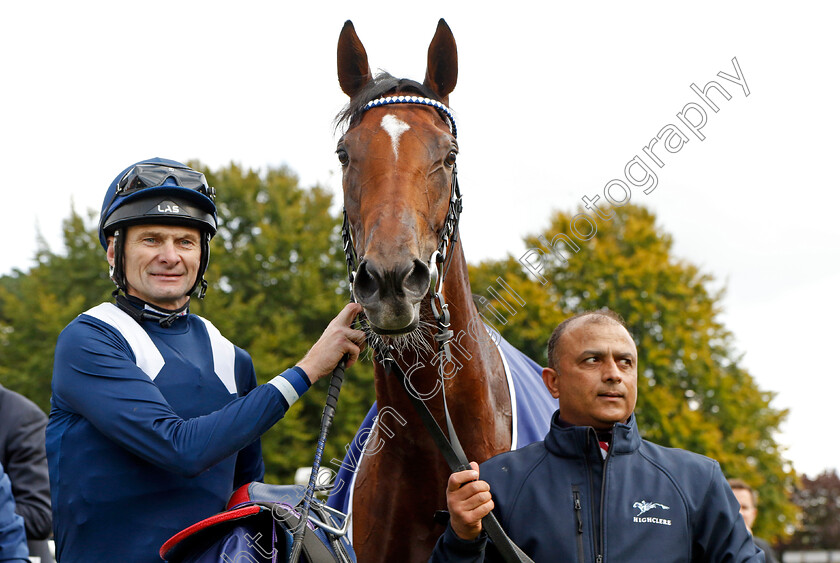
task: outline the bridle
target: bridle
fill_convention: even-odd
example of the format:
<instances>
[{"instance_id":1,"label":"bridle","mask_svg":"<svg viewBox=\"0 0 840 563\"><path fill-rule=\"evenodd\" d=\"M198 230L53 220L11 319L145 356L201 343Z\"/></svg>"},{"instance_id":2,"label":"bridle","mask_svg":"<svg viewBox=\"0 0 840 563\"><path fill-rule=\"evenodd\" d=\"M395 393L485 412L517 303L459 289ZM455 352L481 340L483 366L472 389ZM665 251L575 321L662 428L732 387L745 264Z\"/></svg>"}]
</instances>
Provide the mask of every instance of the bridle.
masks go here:
<instances>
[{"instance_id":1,"label":"bridle","mask_svg":"<svg viewBox=\"0 0 840 563\"><path fill-rule=\"evenodd\" d=\"M443 293L445 277L451 262L451 251L458 238L458 229L462 205L462 198L457 179L457 166L453 164L450 197L447 214L439 234L438 246L429 259L429 265L433 286L430 304L438 329L434 338L438 345L438 352L443 354L447 365L452 362L450 342L454 334L450 328L450 314ZM360 110L362 113L372 108L397 104L425 105L436 109L442 117L446 118L453 136L457 138L457 129L454 117L450 109L440 102L426 97L401 95L382 97L370 101ZM354 299L353 289L358 265L358 257L356 253L346 209L343 209L342 237L349 279L351 300ZM387 362L393 362L393 345L387 344L380 338L369 338L369 342L378 357ZM438 367L442 375L445 366L442 360Z\"/></svg>"},{"instance_id":2,"label":"bridle","mask_svg":"<svg viewBox=\"0 0 840 563\"><path fill-rule=\"evenodd\" d=\"M450 199L446 218L439 234L438 246L430 258L429 266L433 281L433 292L431 298L431 307L438 329L434 338L438 344L438 351L449 364L452 360L450 341L453 335L450 325L448 306L443 296L444 282L452 257L451 251L457 239L462 203L455 165L453 166ZM447 431L446 435L423 400L409 390L409 382L394 357L395 350L392 344L386 343L375 333L368 330L368 345L373 348L375 357L384 368L386 375L394 374L406 391L410 401L453 472L470 469L466 455L459 441L450 417L443 386L441 392ZM491 512L481 520L485 529L506 562L534 563L512 542ZM450 110L439 101L417 96L388 96L369 101L360 112L376 107L395 104L413 104L431 106L447 119L453 136L458 137L454 118ZM351 300L354 300L353 289L358 262L346 209L343 209L342 237L348 272ZM445 364L442 357L438 367L439 377L444 378Z\"/></svg>"}]
</instances>

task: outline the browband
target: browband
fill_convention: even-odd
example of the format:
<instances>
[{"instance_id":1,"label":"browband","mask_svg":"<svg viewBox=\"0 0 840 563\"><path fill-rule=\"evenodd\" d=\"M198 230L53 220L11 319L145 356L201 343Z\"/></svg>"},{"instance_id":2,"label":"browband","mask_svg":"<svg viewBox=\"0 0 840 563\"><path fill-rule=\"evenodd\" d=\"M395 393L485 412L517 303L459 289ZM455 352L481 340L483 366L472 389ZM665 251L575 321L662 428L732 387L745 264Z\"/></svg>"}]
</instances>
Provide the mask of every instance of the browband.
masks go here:
<instances>
[{"instance_id":1,"label":"browband","mask_svg":"<svg viewBox=\"0 0 840 563\"><path fill-rule=\"evenodd\" d=\"M439 101L424 97L399 95L395 96L382 97L368 102L363 108L363 112L372 108L386 105L399 104L416 104L430 106L436 109L444 115L449 120L452 135L457 138L457 130L453 114L449 108Z\"/></svg>"}]
</instances>

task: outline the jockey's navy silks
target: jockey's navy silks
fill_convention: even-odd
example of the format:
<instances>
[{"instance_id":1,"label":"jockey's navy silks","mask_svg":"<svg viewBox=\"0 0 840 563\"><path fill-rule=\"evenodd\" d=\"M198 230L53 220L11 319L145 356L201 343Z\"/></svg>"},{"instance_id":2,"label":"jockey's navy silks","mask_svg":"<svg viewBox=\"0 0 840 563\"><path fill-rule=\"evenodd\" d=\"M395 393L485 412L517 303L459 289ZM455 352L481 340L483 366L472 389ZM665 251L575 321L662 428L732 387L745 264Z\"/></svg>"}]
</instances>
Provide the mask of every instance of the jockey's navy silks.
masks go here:
<instances>
[{"instance_id":1,"label":"jockey's navy silks","mask_svg":"<svg viewBox=\"0 0 840 563\"><path fill-rule=\"evenodd\" d=\"M227 341L209 322L195 315L178 316L168 328L153 320L140 323L109 302L93 308L70 323L58 338L54 368L51 417L46 432L58 559L63 563L120 561L160 563L158 551L164 541L187 526L223 510L233 488L264 477L259 436L280 419L294 400L309 388L309 380L300 368L291 368L266 385L258 386L249 354Z\"/></svg>"}]
</instances>

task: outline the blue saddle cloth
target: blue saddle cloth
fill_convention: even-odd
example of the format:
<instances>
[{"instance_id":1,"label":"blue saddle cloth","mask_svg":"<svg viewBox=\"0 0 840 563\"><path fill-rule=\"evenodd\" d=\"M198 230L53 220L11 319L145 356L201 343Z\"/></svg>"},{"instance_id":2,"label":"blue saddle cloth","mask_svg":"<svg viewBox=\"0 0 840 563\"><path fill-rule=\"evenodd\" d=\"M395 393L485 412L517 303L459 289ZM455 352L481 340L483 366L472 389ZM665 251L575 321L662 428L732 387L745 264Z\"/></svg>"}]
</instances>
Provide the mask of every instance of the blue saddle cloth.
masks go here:
<instances>
[{"instance_id":1,"label":"blue saddle cloth","mask_svg":"<svg viewBox=\"0 0 840 563\"><path fill-rule=\"evenodd\" d=\"M513 449L517 449L536 441L543 440L548 432L552 415L557 409L557 400L550 395L542 380L542 368L531 359L501 338L498 347L504 364L513 406ZM352 514L352 491L356 471L362 458L365 440L370 434L378 413L377 405L374 403L362 423L354 439L348 447L346 455L334 480L335 486L326 504L347 514ZM441 483L441 488L445 487L445 483Z\"/></svg>"}]
</instances>

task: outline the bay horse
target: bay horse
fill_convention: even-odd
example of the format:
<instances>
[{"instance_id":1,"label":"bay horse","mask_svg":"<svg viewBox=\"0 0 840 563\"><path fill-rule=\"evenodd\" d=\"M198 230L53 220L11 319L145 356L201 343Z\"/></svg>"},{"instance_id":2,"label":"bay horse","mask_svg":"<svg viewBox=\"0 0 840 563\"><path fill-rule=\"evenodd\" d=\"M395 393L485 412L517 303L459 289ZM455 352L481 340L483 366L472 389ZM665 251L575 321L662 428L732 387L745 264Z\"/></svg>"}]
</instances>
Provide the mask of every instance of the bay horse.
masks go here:
<instances>
[{"instance_id":1,"label":"bay horse","mask_svg":"<svg viewBox=\"0 0 840 563\"><path fill-rule=\"evenodd\" d=\"M458 67L456 43L448 25L441 19L428 49L426 74L423 82L371 74L367 54L350 21L345 22L338 41L338 77L341 88L351 100L337 120L347 127L335 151L341 164L345 218L345 246L351 271L352 294L364 309L372 349L388 349L409 380L411 391L424 400L440 425L444 428L444 393L461 444L469 459L481 462L513 447L516 430L509 373L497 342L487 330L473 299L465 256L456 230L461 198L455 179L458 150L456 122L447 105L457 80ZM426 562L436 541L445 528L432 517L445 506L445 488L450 471L408 399L407 390L384 368L382 355L374 357L376 398L380 420L389 413L389 428L377 423L367 432L363 455L352 462L356 481L343 492L352 497L352 541L360 562ZM535 409L543 419L545 431L556 404L542 387L539 369L532 361L533 383L544 392L541 399L546 406ZM542 439L546 433L541 429L527 440Z\"/></svg>"}]
</instances>

